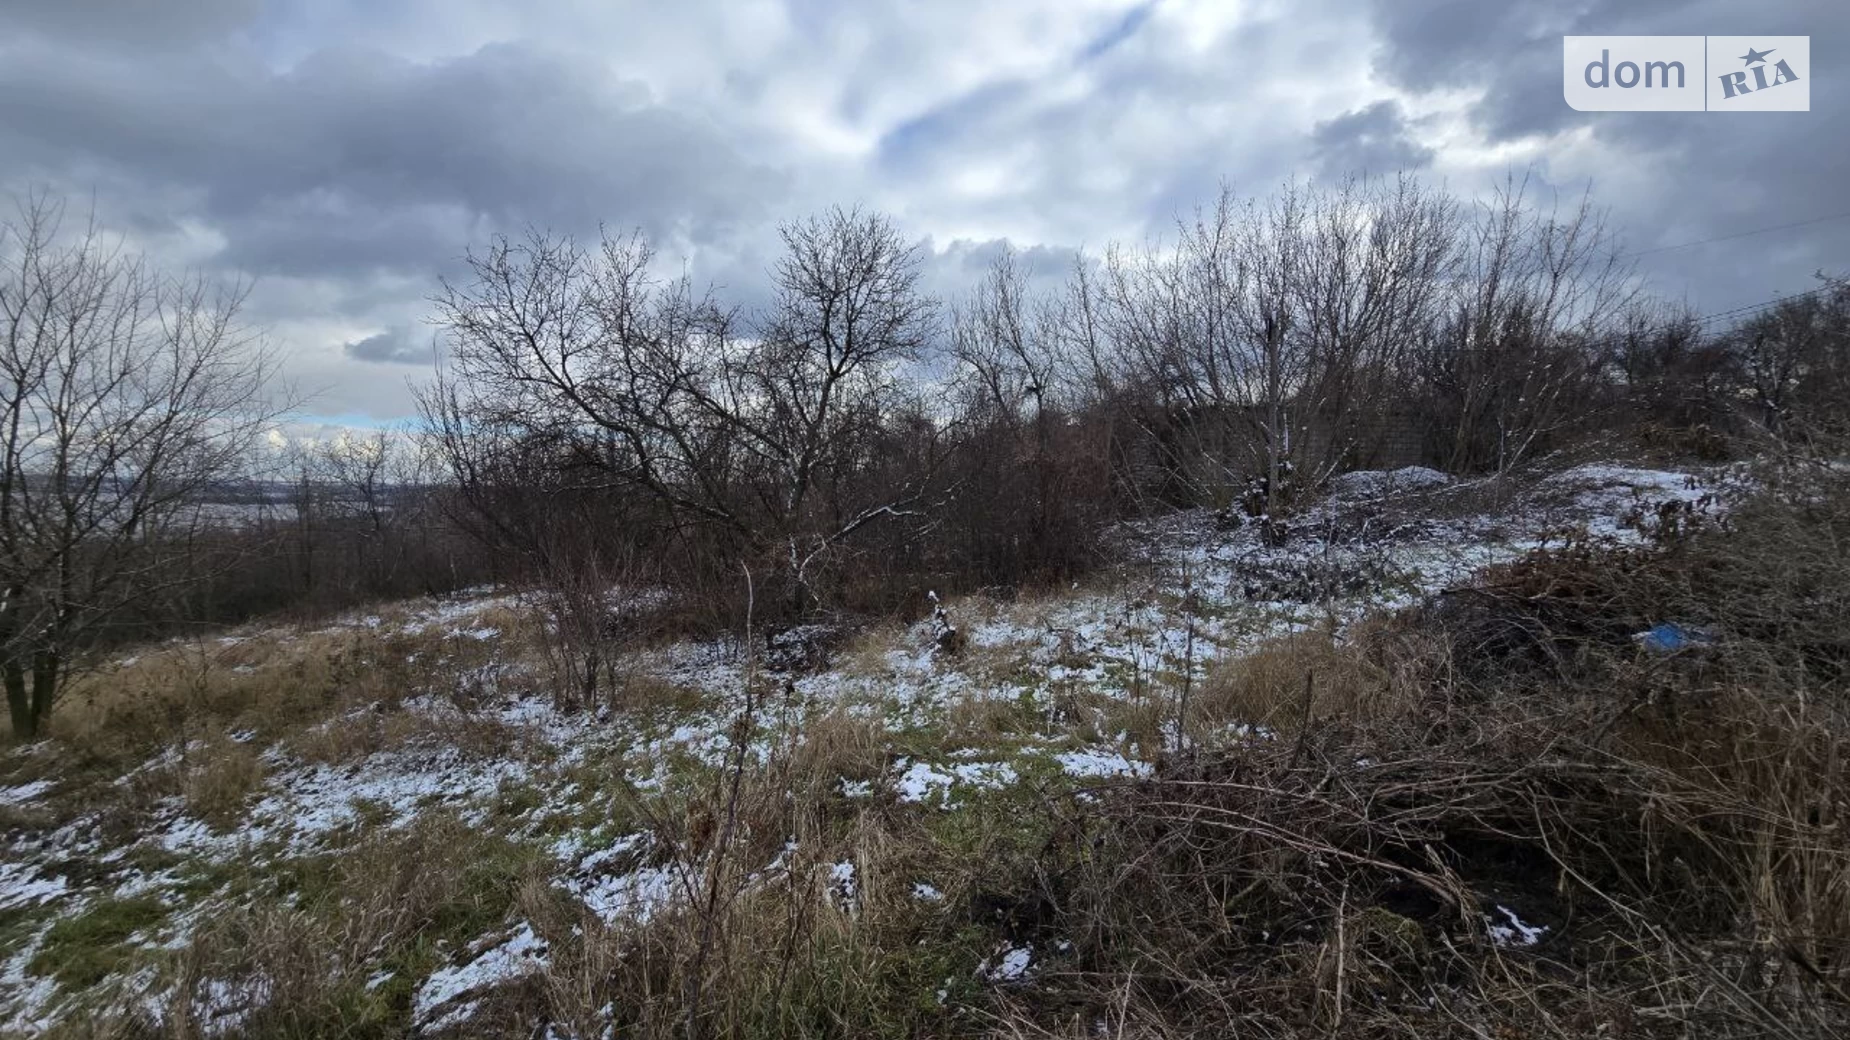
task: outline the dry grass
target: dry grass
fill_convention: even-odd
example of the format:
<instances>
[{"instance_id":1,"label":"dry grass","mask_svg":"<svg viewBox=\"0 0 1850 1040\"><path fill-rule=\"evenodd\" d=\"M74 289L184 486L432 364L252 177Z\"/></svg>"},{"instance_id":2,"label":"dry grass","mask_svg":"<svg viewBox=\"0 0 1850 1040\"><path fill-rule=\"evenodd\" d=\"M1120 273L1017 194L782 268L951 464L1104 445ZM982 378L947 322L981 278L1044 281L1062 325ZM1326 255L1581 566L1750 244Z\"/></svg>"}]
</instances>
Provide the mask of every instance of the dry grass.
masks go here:
<instances>
[{"instance_id":1,"label":"dry grass","mask_svg":"<svg viewBox=\"0 0 1850 1040\"><path fill-rule=\"evenodd\" d=\"M644 1037L869 1036L909 1037L964 1032L964 1010L981 1001L969 968L992 949L996 934L980 908L979 889L1010 890L1033 861L1018 851L1011 870L973 848L995 849L996 834L1020 826L1011 814L999 812L973 829L932 830L937 812L842 795L839 781L884 776L891 748L880 723L843 709L797 724L779 714L776 688L758 687L758 709L734 721L733 741L770 738L770 759L728 756L726 767L684 777L661 797L632 807L651 840L644 862L667 869L682 899L643 922L604 923L548 886L528 887L521 908L547 942L553 959L540 988L548 1018L594 1034L613 1024L616 1035ZM920 899L914 886L923 881L937 889L937 900Z\"/></svg>"},{"instance_id":2,"label":"dry grass","mask_svg":"<svg viewBox=\"0 0 1850 1040\"><path fill-rule=\"evenodd\" d=\"M164 750L231 733L259 748L284 741L316 761L344 761L415 736L420 728L447 729L429 735L492 747L492 733L400 715L395 710L411 692L435 691L467 709L490 693L499 676L517 674L525 654L519 620L511 611L495 610L471 625L502 626L502 637L482 640L452 634L438 625L407 633L398 622L314 630L268 629L193 640L176 640L117 655L73 676L52 719L51 737L73 754L59 756L63 765L122 773ZM374 719L355 715L361 708L377 712Z\"/></svg>"},{"instance_id":3,"label":"dry grass","mask_svg":"<svg viewBox=\"0 0 1850 1040\"><path fill-rule=\"evenodd\" d=\"M837 671L850 677L872 677L891 676L891 667L888 661L888 654L896 649L916 651L921 648L907 646L907 627L895 621L889 621L867 627L854 635L837 655L834 664Z\"/></svg>"},{"instance_id":4,"label":"dry grass","mask_svg":"<svg viewBox=\"0 0 1850 1040\"><path fill-rule=\"evenodd\" d=\"M1361 723L1401 716L1424 697L1418 676L1408 675L1401 665L1408 653L1432 659L1444 651L1434 640L1423 640L1418 647L1400 645L1389 648L1367 628L1338 637L1325 628L1315 628L1272 639L1246 654L1222 658L1209 666L1190 703L1190 724L1196 732L1212 731L1234 723L1258 724L1279 732L1294 733L1317 721L1338 718Z\"/></svg>"},{"instance_id":5,"label":"dry grass","mask_svg":"<svg viewBox=\"0 0 1850 1040\"><path fill-rule=\"evenodd\" d=\"M491 758L509 753L519 738L517 730L498 719L462 712L399 711L368 706L305 727L290 735L283 743L290 753L306 762L335 765L357 761L383 750L408 747L453 747L474 758Z\"/></svg>"},{"instance_id":6,"label":"dry grass","mask_svg":"<svg viewBox=\"0 0 1850 1040\"><path fill-rule=\"evenodd\" d=\"M189 811L219 829L229 829L239 820L250 797L262 784L264 772L260 754L247 742L241 742L221 736L216 736L190 749L180 768L183 772L182 793Z\"/></svg>"},{"instance_id":7,"label":"dry grass","mask_svg":"<svg viewBox=\"0 0 1850 1040\"><path fill-rule=\"evenodd\" d=\"M1070 732L1084 744L1115 743L1121 739L1142 749L1163 747L1165 730L1173 727L1179 708L1175 689L1147 689L1129 696L1122 696L1083 686L1077 686L1056 697L1056 710ZM1191 717L1202 718L1191 706ZM1198 726L1192 733L1202 732Z\"/></svg>"},{"instance_id":8,"label":"dry grass","mask_svg":"<svg viewBox=\"0 0 1850 1040\"><path fill-rule=\"evenodd\" d=\"M1073 937L1071 966L1016 1001L1004 1032L1022 1036L1075 1036L1075 1022L1123 1035L1434 1037L1827 1037L1850 1031L1850 778L1850 650L1839 591L1850 576L1850 484L1812 478L1795 498L1776 487L1726 529L1673 532L1663 544L1638 552L1576 549L1535 557L1488 576L1478 589L1336 642L1314 634L1294 636L1215 673L1202 711L1276 722L1278 737L1170 763L1156 781L1121 791L1071 823L1072 840L1042 855L1043 886L1061 894L1045 934ZM1702 627L1715 641L1669 657L1639 650L1629 636L1663 619ZM1504 905L1547 930L1533 947L1492 942Z\"/></svg>"},{"instance_id":9,"label":"dry grass","mask_svg":"<svg viewBox=\"0 0 1850 1040\"><path fill-rule=\"evenodd\" d=\"M878 717L854 714L842 707L804 722L801 737L790 753L789 791L801 801L816 801L824 798L843 781L872 781L885 773L889 751L885 726Z\"/></svg>"},{"instance_id":10,"label":"dry grass","mask_svg":"<svg viewBox=\"0 0 1850 1040\"><path fill-rule=\"evenodd\" d=\"M211 1005L210 995L243 992L257 995L238 1033L249 1037L402 1036L410 994L423 977L478 937L506 923L524 879L534 877L537 856L443 815L428 815L406 830L371 833L341 854L290 863L273 873L238 879L254 898L208 921L173 967L178 989L167 1016L170 1035L199 1035L209 1023L197 1021L195 1007ZM519 1031L521 1021L503 1021L498 1025Z\"/></svg>"},{"instance_id":11,"label":"dry grass","mask_svg":"<svg viewBox=\"0 0 1850 1040\"><path fill-rule=\"evenodd\" d=\"M949 704L945 724L945 741L951 747L983 747L1048 729L1047 714L1032 702L1005 690L995 692L976 690L966 691Z\"/></svg>"},{"instance_id":12,"label":"dry grass","mask_svg":"<svg viewBox=\"0 0 1850 1040\"><path fill-rule=\"evenodd\" d=\"M613 678L613 688L610 695L611 703L621 710L642 712L657 711L677 712L691 710L699 705L704 695L699 689L679 684L638 668L619 668Z\"/></svg>"},{"instance_id":13,"label":"dry grass","mask_svg":"<svg viewBox=\"0 0 1850 1040\"><path fill-rule=\"evenodd\" d=\"M1488 574L1476 588L1342 634L1304 631L1207 670L1192 689L1191 729L1255 722L1274 734L1172 756L1149 781L1098 787L1079 799L1033 777L950 810L843 795L839 782L887 776L895 750L879 722L843 708L800 724L780 711L782 688L761 680L730 736L771 752L681 768L657 796L629 796L605 826L649 835L636 865L670 867L684 899L643 922L605 923L548 880L534 853L439 817L246 882L240 911L213 921L177 969L188 993L212 980L270 986L269 1009L246 1021L245 1036L403 1035L411 989L437 965L466 957L465 942L525 920L549 943L547 970L489 993L463 1034L536 1035L546 1029L645 1037L866 1036L1468 1038L1820 1038L1850 1033L1850 514L1850 485L1809 477L1738 512L1733 528L1679 529L1644 550L1559 550ZM189 721L227 775L198 779L200 804L233 814L242 797L232 725L292 733L292 747L340 757L406 740L496 741L493 732L402 730L390 710L334 735L313 724L376 696L371 678L306 661L260 669L301 678L259 711L246 673L211 670ZM1147 695L1120 699L1074 685L1036 703L974 697L953 706L943 740L962 747L1063 728L1085 740L1124 732L1153 748L1179 706L1170 676L1149 676ZM1641 651L1631 634L1665 619L1716 634L1714 640L1673 656ZM1018 985L980 981L972 967L1005 945L1033 949L1035 973ZM868 632L845 654L848 669L879 676L902 629ZM958 667L1004 674L1033 667L1022 646L970 653ZM1544 931L1533 946L1499 943L1505 907ZM640 707L679 703L687 692L642 681L626 698ZM963 600L953 610L1030 618L1036 606ZM366 646L369 660L473 650ZM201 1028L178 1011L174 1032Z\"/></svg>"},{"instance_id":14,"label":"dry grass","mask_svg":"<svg viewBox=\"0 0 1850 1040\"><path fill-rule=\"evenodd\" d=\"M688 905L657 915L644 924L607 925L545 891L530 892L525 904L537 930L548 939L555 958L544 985L550 1018L595 1032L607 1028L614 1012L616 1035L640 1037L913 1036L960 1032L955 1005L940 1004L935 994L949 983L960 997L969 997L968 968L983 952L958 933L970 896L971 863L955 869L930 837L909 821L870 813L835 822L814 804L780 820L772 832L788 827L792 844L775 871L748 870L744 842L736 859L713 860L691 876L697 897ZM917 899L913 884L928 876L944 894L938 903ZM770 823L754 814L741 828L755 833ZM852 881L842 882L843 864L852 866Z\"/></svg>"}]
</instances>

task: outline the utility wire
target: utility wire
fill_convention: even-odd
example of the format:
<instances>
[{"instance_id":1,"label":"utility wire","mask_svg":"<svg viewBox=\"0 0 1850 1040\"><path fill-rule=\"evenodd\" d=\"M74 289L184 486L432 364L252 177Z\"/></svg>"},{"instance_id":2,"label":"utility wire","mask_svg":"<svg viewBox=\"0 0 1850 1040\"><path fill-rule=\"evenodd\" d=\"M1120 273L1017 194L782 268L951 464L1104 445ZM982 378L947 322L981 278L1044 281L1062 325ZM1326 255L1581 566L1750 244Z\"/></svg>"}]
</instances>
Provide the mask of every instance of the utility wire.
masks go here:
<instances>
[{"instance_id":1,"label":"utility wire","mask_svg":"<svg viewBox=\"0 0 1850 1040\"><path fill-rule=\"evenodd\" d=\"M1747 237L1772 232L1798 228L1850 217L1850 210L1789 223L1764 227L1698 240L1627 252L1619 255L1623 258L1637 257Z\"/></svg>"},{"instance_id":2,"label":"utility wire","mask_svg":"<svg viewBox=\"0 0 1850 1040\"><path fill-rule=\"evenodd\" d=\"M1834 279L1809 290L1690 318L1686 321L1689 326L1698 329L1737 315L1765 310L1787 303L1850 286L1850 280ZM1616 345L1630 339L1646 337L1685 325L1684 319L1673 319L1656 325L1634 330L1612 333L1602 337L1585 341L1581 347L1591 350Z\"/></svg>"},{"instance_id":3,"label":"utility wire","mask_svg":"<svg viewBox=\"0 0 1850 1040\"><path fill-rule=\"evenodd\" d=\"M1785 303L1799 300L1843 288L1850 283L1839 279L1832 279L1821 285L1805 291L1707 314L1689 319L1689 325L1699 330L1711 324L1736 315L1767 310ZM1648 336L1681 326L1685 322L1673 319L1653 327L1638 330L1615 333L1605 338L1588 342L1585 346L1590 350L1615 345L1629 339Z\"/></svg>"},{"instance_id":4,"label":"utility wire","mask_svg":"<svg viewBox=\"0 0 1850 1040\"><path fill-rule=\"evenodd\" d=\"M1696 324L1703 325L1744 312L1765 310L1792 301L1796 301L1844 287L1846 283L1841 280L1829 280L1824 284L1805 291L1717 312L1694 319Z\"/></svg>"}]
</instances>

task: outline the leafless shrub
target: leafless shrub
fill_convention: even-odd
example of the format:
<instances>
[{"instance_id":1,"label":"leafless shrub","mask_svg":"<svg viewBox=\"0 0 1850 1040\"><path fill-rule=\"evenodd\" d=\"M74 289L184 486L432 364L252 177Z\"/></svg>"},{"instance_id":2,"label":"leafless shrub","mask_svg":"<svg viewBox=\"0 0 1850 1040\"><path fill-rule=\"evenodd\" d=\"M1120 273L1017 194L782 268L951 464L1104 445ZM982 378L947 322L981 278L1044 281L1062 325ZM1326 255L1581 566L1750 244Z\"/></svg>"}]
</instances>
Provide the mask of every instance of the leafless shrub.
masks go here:
<instances>
[{"instance_id":1,"label":"leafless shrub","mask_svg":"<svg viewBox=\"0 0 1850 1040\"><path fill-rule=\"evenodd\" d=\"M1850 431L1843 404L1850 391L1850 303L1850 281L1820 276L1824 283L1810 291L1796 295L1763 312L1752 315L1722 340L1725 348L1739 367L1740 386L1751 402L1751 419L1773 436L1788 442L1841 442Z\"/></svg>"},{"instance_id":2,"label":"leafless shrub","mask_svg":"<svg viewBox=\"0 0 1850 1040\"><path fill-rule=\"evenodd\" d=\"M1586 428L1609 399L1604 380L1625 318L1638 295L1629 266L1589 196L1567 209L1538 207L1531 199L1528 178L1511 179L1465 228L1458 268L1416 352L1412 353L1414 384L1443 466L1452 472L1505 471Z\"/></svg>"},{"instance_id":3,"label":"leafless shrub","mask_svg":"<svg viewBox=\"0 0 1850 1040\"><path fill-rule=\"evenodd\" d=\"M1450 200L1404 179L1394 184L1354 181L1330 192L1292 185L1271 200L1242 202L1226 189L1212 207L1181 223L1175 251L1112 252L1100 290L1104 323L1115 345L1141 374L1138 382L1155 395L1151 430L1179 474L1199 485L1193 500L1226 505L1251 477L1260 481L1253 516L1282 516L1296 487L1315 487L1348 463L1366 419L1388 399L1383 391L1412 351L1453 261L1454 222Z\"/></svg>"}]
</instances>

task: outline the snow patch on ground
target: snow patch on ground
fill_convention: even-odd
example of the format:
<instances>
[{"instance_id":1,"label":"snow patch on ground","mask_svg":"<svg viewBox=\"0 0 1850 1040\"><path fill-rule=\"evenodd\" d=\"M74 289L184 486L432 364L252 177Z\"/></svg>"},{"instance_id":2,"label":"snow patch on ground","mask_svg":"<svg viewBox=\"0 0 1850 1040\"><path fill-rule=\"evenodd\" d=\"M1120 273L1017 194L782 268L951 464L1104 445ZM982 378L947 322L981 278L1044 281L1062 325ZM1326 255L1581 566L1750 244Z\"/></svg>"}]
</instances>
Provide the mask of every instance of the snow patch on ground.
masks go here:
<instances>
[{"instance_id":1,"label":"snow patch on ground","mask_svg":"<svg viewBox=\"0 0 1850 1040\"><path fill-rule=\"evenodd\" d=\"M954 806L953 789L979 790L1000 788L1013 784L1017 779L1016 767L1006 762L966 762L940 766L924 762L913 762L901 759L899 773L894 782L894 788L901 802L922 803L945 807Z\"/></svg>"},{"instance_id":2,"label":"snow patch on ground","mask_svg":"<svg viewBox=\"0 0 1850 1040\"><path fill-rule=\"evenodd\" d=\"M473 1001L458 1003L458 999L542 970L547 965L547 945L533 931L529 923L523 922L504 941L481 950L469 961L460 965L441 968L431 974L416 991L413 1003L413 1020L435 1030L467 1020L480 1004Z\"/></svg>"},{"instance_id":3,"label":"snow patch on ground","mask_svg":"<svg viewBox=\"0 0 1850 1040\"><path fill-rule=\"evenodd\" d=\"M52 781L43 779L10 787L0 788L0 804L9 805L19 805L36 800L54 786Z\"/></svg>"},{"instance_id":4,"label":"snow patch on ground","mask_svg":"<svg viewBox=\"0 0 1850 1040\"><path fill-rule=\"evenodd\" d=\"M486 810L482 804L495 796L503 784L525 780L531 774L525 763L511 759L473 760L452 748L381 751L350 765L313 764L286 769L273 776L266 792L249 810L246 824L233 833L216 834L201 820L184 815L177 799L169 804L173 816L158 841L168 852L221 859L272 839L285 841L291 854L305 854L319 849L331 832L360 822L363 812L378 813L384 826L396 828L410 823L421 811L438 805L461 808L465 820L479 820Z\"/></svg>"},{"instance_id":5,"label":"snow patch on ground","mask_svg":"<svg viewBox=\"0 0 1850 1040\"><path fill-rule=\"evenodd\" d=\"M1340 474L1330 480L1329 487L1332 494L1354 498L1405 493L1441 487L1451 483L1453 479L1441 472L1422 466L1410 466L1388 471L1362 470Z\"/></svg>"},{"instance_id":6,"label":"snow patch on ground","mask_svg":"<svg viewBox=\"0 0 1850 1040\"><path fill-rule=\"evenodd\" d=\"M635 864L650 849L649 835L638 833L623 837L608 847L582 856L559 882L560 886L575 895L607 925L622 922L646 923L653 915L669 905L685 891L690 877L673 864L638 865L624 871L622 864Z\"/></svg>"},{"instance_id":7,"label":"snow patch on ground","mask_svg":"<svg viewBox=\"0 0 1850 1040\"><path fill-rule=\"evenodd\" d=\"M1000 950L998 956L984 960L977 970L978 976L990 982L1016 982L1028 975L1032 967L1032 950L1026 946L1010 946Z\"/></svg>"},{"instance_id":8,"label":"snow patch on ground","mask_svg":"<svg viewBox=\"0 0 1850 1040\"><path fill-rule=\"evenodd\" d=\"M61 877L43 875L35 864L20 862L0 862L0 909L38 906L57 898L68 890L67 882Z\"/></svg>"},{"instance_id":9,"label":"snow patch on ground","mask_svg":"<svg viewBox=\"0 0 1850 1040\"><path fill-rule=\"evenodd\" d=\"M1061 752L1053 757L1069 776L1084 779L1120 778L1137 778L1149 776L1154 770L1150 763L1133 761L1118 752L1091 750Z\"/></svg>"},{"instance_id":10,"label":"snow patch on ground","mask_svg":"<svg viewBox=\"0 0 1850 1040\"><path fill-rule=\"evenodd\" d=\"M830 888L831 894L842 908L851 911L859 906L859 888L856 868L854 862L845 860L834 864L830 868Z\"/></svg>"},{"instance_id":11,"label":"snow patch on ground","mask_svg":"<svg viewBox=\"0 0 1850 1040\"><path fill-rule=\"evenodd\" d=\"M1522 921L1515 912L1502 905L1498 905L1494 908L1505 918L1507 923L1500 922L1490 915L1484 915L1488 937L1496 945L1503 947L1528 947L1538 944L1548 930L1548 926L1531 926Z\"/></svg>"}]
</instances>

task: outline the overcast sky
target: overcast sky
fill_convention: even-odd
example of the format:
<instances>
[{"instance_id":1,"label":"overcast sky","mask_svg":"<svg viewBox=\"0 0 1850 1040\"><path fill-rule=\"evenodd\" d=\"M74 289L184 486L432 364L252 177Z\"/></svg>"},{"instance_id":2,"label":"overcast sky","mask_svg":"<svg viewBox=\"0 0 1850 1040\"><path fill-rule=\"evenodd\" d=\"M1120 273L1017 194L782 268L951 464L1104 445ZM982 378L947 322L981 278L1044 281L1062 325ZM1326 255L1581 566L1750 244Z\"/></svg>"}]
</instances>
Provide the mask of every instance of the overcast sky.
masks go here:
<instances>
[{"instance_id":1,"label":"overcast sky","mask_svg":"<svg viewBox=\"0 0 1850 1040\"><path fill-rule=\"evenodd\" d=\"M1634 250L1850 212L1850 123L1844 77L1850 5L1839 0L1574 0L1380 0L1376 3L1070 0L726 0L644 3L621 0L0 0L0 189L46 186L94 207L103 221L164 261L257 280L249 314L284 350L318 417L349 424L385 423L410 413L407 381L424 378L432 361L427 297L470 245L531 224L580 233L642 227L671 259L747 298L762 285L777 222L839 202L882 209L932 249L932 285L960 285L1007 239L1051 276L1079 249L1152 236L1222 184L1263 195L1287 178L1414 170L1462 195L1480 194L1513 169L1571 194L1590 185ZM1561 89L1562 34L1811 35L1811 113L1579 113L1566 108ZM1850 271L1850 218L1638 258L1654 289L1707 313L1809 288L1814 270Z\"/></svg>"}]
</instances>

